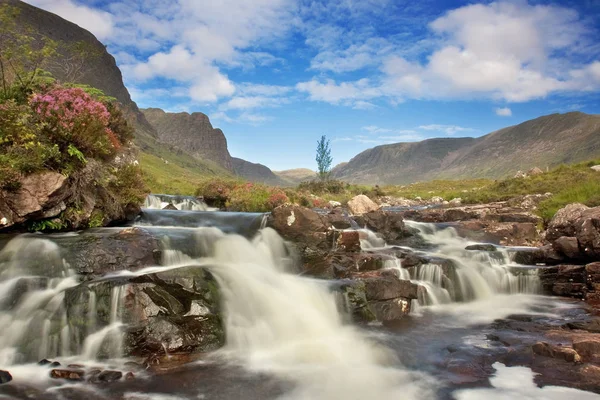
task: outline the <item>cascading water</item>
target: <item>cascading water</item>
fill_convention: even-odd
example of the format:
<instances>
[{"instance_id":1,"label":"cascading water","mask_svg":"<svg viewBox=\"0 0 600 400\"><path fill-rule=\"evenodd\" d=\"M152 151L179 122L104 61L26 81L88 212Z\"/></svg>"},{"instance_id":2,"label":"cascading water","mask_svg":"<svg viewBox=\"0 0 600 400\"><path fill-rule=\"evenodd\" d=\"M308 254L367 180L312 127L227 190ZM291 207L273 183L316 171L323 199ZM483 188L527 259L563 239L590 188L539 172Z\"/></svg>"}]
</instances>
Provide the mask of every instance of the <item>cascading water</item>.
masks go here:
<instances>
[{"instance_id":1,"label":"cascading water","mask_svg":"<svg viewBox=\"0 0 600 400\"><path fill-rule=\"evenodd\" d=\"M488 251L466 250L465 248L472 243L460 237L452 227L439 228L432 224L405 221L406 225L415 229L430 247L427 251L422 249L419 253L430 259L437 259L440 263L428 263L408 269L410 279L424 286L427 290L420 293L419 304L424 305L430 305L460 301L469 301L486 299L498 294L535 294L540 292L540 282L536 270L521 267L512 263L508 252L500 248L493 252ZM398 270L402 280L406 275L405 270L399 264L391 267Z\"/></svg>"},{"instance_id":2,"label":"cascading water","mask_svg":"<svg viewBox=\"0 0 600 400\"><path fill-rule=\"evenodd\" d=\"M147 209L157 209L161 210L170 205L174 206L177 210L188 211L205 211L212 210L204 202L193 196L179 196L159 194L149 194L144 203L143 207Z\"/></svg>"},{"instance_id":3,"label":"cascading water","mask_svg":"<svg viewBox=\"0 0 600 400\"><path fill-rule=\"evenodd\" d=\"M101 346L106 346L109 350L105 356L121 357L121 333L114 328L119 325L121 302L124 292L124 286L114 287L110 303L111 310L110 325L106 327L100 325L97 314L97 295L94 287L85 288L80 286L80 281L62 257L59 246L50 240L28 235L13 238L0 252L0 324L3 328L0 332L0 367L5 367L20 363L34 362L46 358L66 357L79 354L83 359L93 360L99 355Z\"/></svg>"}]
</instances>

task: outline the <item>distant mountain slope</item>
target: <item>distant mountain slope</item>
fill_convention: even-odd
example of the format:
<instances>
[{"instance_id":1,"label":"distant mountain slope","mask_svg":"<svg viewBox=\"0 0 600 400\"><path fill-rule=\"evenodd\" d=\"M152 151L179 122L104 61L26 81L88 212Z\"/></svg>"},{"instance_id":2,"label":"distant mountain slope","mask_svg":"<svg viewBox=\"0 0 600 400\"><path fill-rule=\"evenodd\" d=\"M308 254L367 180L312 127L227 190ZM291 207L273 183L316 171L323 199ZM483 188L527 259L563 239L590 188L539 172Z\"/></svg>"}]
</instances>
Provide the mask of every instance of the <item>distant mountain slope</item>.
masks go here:
<instances>
[{"instance_id":1,"label":"distant mountain slope","mask_svg":"<svg viewBox=\"0 0 600 400\"><path fill-rule=\"evenodd\" d=\"M526 170L536 166L541 168L552 167L560 164L583 161L600 156L600 115L591 115L577 112L562 114L552 114L499 130L478 138L455 138L431 139L414 143L400 143L376 147L360 153L347 163L336 166L332 172L333 177L351 182L373 184L402 184L440 178L498 178L514 174L517 170Z\"/></svg>"},{"instance_id":2,"label":"distant mountain slope","mask_svg":"<svg viewBox=\"0 0 600 400\"><path fill-rule=\"evenodd\" d=\"M183 150L197 158L204 158L213 161L222 167L233 172L233 164L227 146L227 141L222 131L213 127L207 115L197 112L190 114L185 112L177 113L169 113L157 108L142 109L146 118L157 131L159 141L173 146Z\"/></svg>"},{"instance_id":3,"label":"distant mountain slope","mask_svg":"<svg viewBox=\"0 0 600 400\"><path fill-rule=\"evenodd\" d=\"M39 35L56 41L60 44L59 53L54 61L43 67L48 70L59 80L86 84L100 89L108 95L117 98L123 106L129 120L135 123L138 135L155 137L156 133L144 117L131 97L123 82L122 75L113 56L108 53L105 46L90 32L54 14L17 0L0 0L0 6L6 5L15 7L19 9L18 22L19 26L31 26ZM87 58L83 58L75 73L71 70L70 76L67 76L68 72L61 64L66 60L73 56L71 46L76 42L86 43L86 52L94 55Z\"/></svg>"},{"instance_id":4,"label":"distant mountain slope","mask_svg":"<svg viewBox=\"0 0 600 400\"><path fill-rule=\"evenodd\" d=\"M245 160L233 157L232 159L233 167L235 174L246 179L251 181L264 183L269 185L284 186L288 185L288 182L284 180L271 171L269 168L261 164L249 162Z\"/></svg>"},{"instance_id":5,"label":"distant mountain slope","mask_svg":"<svg viewBox=\"0 0 600 400\"><path fill-rule=\"evenodd\" d=\"M275 174L292 185L296 185L304 181L308 181L313 179L317 176L315 171L305 168L298 168L294 169L279 171L273 171Z\"/></svg>"}]
</instances>

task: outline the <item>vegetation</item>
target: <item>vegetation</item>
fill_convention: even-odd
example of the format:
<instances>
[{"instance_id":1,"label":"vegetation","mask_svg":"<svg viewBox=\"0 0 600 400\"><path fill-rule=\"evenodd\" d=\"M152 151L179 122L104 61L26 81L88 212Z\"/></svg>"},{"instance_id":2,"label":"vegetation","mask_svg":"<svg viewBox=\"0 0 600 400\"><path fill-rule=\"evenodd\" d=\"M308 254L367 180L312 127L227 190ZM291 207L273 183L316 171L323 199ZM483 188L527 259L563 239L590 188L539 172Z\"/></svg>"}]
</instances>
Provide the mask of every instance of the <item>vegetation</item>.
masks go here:
<instances>
[{"instance_id":1,"label":"vegetation","mask_svg":"<svg viewBox=\"0 0 600 400\"><path fill-rule=\"evenodd\" d=\"M133 140L133 129L126 120L115 99L105 95L102 91L85 85L59 83L47 72L42 69L60 48L59 44L34 35L33 30L25 26L17 26L15 20L18 9L5 5L0 8L0 190L13 191L19 188L23 177L29 174L45 171L54 171L73 178L74 192L67 209L56 218L27 223L30 230L58 230L73 226L80 226L80 222L87 220L87 226L98 226L108 222L107 216L120 215L124 209L142 202L147 190L143 183L139 167L132 165L118 166L112 161ZM83 211L85 202L80 192L94 190L96 197L93 210ZM78 56L84 58L83 47Z\"/></svg>"},{"instance_id":2,"label":"vegetation","mask_svg":"<svg viewBox=\"0 0 600 400\"><path fill-rule=\"evenodd\" d=\"M331 169L331 165L333 160L331 156L330 141L325 138L327 137L323 135L317 143L316 158L318 175L322 180L326 180L329 176Z\"/></svg>"}]
</instances>

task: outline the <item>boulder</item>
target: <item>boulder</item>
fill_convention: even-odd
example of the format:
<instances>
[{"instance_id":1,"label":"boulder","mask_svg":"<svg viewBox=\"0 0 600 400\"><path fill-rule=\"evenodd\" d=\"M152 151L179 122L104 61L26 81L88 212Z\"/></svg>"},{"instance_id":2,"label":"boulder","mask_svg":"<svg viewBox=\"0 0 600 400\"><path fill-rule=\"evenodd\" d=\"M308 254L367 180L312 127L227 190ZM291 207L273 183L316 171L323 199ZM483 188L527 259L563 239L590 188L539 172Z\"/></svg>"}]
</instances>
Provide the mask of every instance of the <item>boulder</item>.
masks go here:
<instances>
[{"instance_id":1,"label":"boulder","mask_svg":"<svg viewBox=\"0 0 600 400\"><path fill-rule=\"evenodd\" d=\"M573 348L583 359L585 361L599 357L600 357L600 339L596 338L587 337L582 339L573 339Z\"/></svg>"},{"instance_id":2,"label":"boulder","mask_svg":"<svg viewBox=\"0 0 600 400\"><path fill-rule=\"evenodd\" d=\"M0 370L0 384L4 384L9 382L12 380L12 376L9 372L4 370Z\"/></svg>"},{"instance_id":3,"label":"boulder","mask_svg":"<svg viewBox=\"0 0 600 400\"><path fill-rule=\"evenodd\" d=\"M308 208L291 205L283 205L274 209L268 219L267 226L274 228L283 238L296 242L304 242L312 238L315 233L326 233L329 229L329 224L326 217Z\"/></svg>"},{"instance_id":4,"label":"boulder","mask_svg":"<svg viewBox=\"0 0 600 400\"><path fill-rule=\"evenodd\" d=\"M398 213L387 211L380 210L376 211L372 211L363 215L362 219L366 228L380 234L386 242L391 243L398 240L412 235L406 227L402 216Z\"/></svg>"},{"instance_id":5,"label":"boulder","mask_svg":"<svg viewBox=\"0 0 600 400\"><path fill-rule=\"evenodd\" d=\"M442 204L444 201L443 197L435 196L429 200L430 203L435 204Z\"/></svg>"},{"instance_id":6,"label":"boulder","mask_svg":"<svg viewBox=\"0 0 600 400\"><path fill-rule=\"evenodd\" d=\"M85 371L80 369L54 369L50 371L50 377L54 379L63 379L73 381L84 381Z\"/></svg>"},{"instance_id":7,"label":"boulder","mask_svg":"<svg viewBox=\"0 0 600 400\"><path fill-rule=\"evenodd\" d=\"M544 171L537 167L534 167L527 171L527 175L532 176L539 175L544 173Z\"/></svg>"},{"instance_id":8,"label":"boulder","mask_svg":"<svg viewBox=\"0 0 600 400\"><path fill-rule=\"evenodd\" d=\"M418 286L410 281L406 280L401 280L393 274L380 274L359 279L365 283L365 291L367 300L372 301L390 300L399 298L410 299L418 299Z\"/></svg>"},{"instance_id":9,"label":"boulder","mask_svg":"<svg viewBox=\"0 0 600 400\"><path fill-rule=\"evenodd\" d=\"M590 167L592 170L600 172L600 165L595 165Z\"/></svg>"},{"instance_id":10,"label":"boulder","mask_svg":"<svg viewBox=\"0 0 600 400\"><path fill-rule=\"evenodd\" d=\"M582 255L579 248L579 243L577 238L573 237L561 236L552 243L552 247L557 253L561 254L570 259L580 259Z\"/></svg>"},{"instance_id":11,"label":"boulder","mask_svg":"<svg viewBox=\"0 0 600 400\"><path fill-rule=\"evenodd\" d=\"M569 362L578 363L582 361L580 355L572 348L557 346L544 342L539 342L532 346L533 353L541 356L565 360L565 361Z\"/></svg>"},{"instance_id":12,"label":"boulder","mask_svg":"<svg viewBox=\"0 0 600 400\"><path fill-rule=\"evenodd\" d=\"M373 211L378 210L379 206L368 197L362 194L354 197L348 201L348 208L350 212L354 215L361 215Z\"/></svg>"},{"instance_id":13,"label":"boulder","mask_svg":"<svg viewBox=\"0 0 600 400\"><path fill-rule=\"evenodd\" d=\"M179 210L171 203L168 204L168 205L163 208L163 210Z\"/></svg>"},{"instance_id":14,"label":"boulder","mask_svg":"<svg viewBox=\"0 0 600 400\"><path fill-rule=\"evenodd\" d=\"M123 375L121 371L109 370L105 370L101 372L92 376L92 377L89 382L96 383L105 383L114 382L120 380L123 376Z\"/></svg>"},{"instance_id":15,"label":"boulder","mask_svg":"<svg viewBox=\"0 0 600 400\"><path fill-rule=\"evenodd\" d=\"M582 217L584 212L590 208L580 203L573 203L557 211L557 212L548 225L546 232L546 240L553 241L562 236L575 237L577 232L576 222Z\"/></svg>"},{"instance_id":16,"label":"boulder","mask_svg":"<svg viewBox=\"0 0 600 400\"><path fill-rule=\"evenodd\" d=\"M454 198L449 201L450 206L451 205L456 206L460 206L462 203L462 198Z\"/></svg>"},{"instance_id":17,"label":"boulder","mask_svg":"<svg viewBox=\"0 0 600 400\"><path fill-rule=\"evenodd\" d=\"M338 238L337 243L339 248L345 251L350 252L360 252L361 248L360 240L360 236L358 231L343 231Z\"/></svg>"},{"instance_id":18,"label":"boulder","mask_svg":"<svg viewBox=\"0 0 600 400\"><path fill-rule=\"evenodd\" d=\"M410 313L411 309L411 299L398 298L396 299L370 302L369 306L378 320L384 324L402 319L402 318Z\"/></svg>"},{"instance_id":19,"label":"boulder","mask_svg":"<svg viewBox=\"0 0 600 400\"><path fill-rule=\"evenodd\" d=\"M481 251L492 252L497 251L497 247L495 245L491 244L476 244L474 245L470 245L465 247L465 250L476 251Z\"/></svg>"},{"instance_id":20,"label":"boulder","mask_svg":"<svg viewBox=\"0 0 600 400\"><path fill-rule=\"evenodd\" d=\"M595 260L600 259L600 207L596 207L584 211L581 218L577 222L576 227L577 229L576 236L583 253L587 258Z\"/></svg>"}]
</instances>

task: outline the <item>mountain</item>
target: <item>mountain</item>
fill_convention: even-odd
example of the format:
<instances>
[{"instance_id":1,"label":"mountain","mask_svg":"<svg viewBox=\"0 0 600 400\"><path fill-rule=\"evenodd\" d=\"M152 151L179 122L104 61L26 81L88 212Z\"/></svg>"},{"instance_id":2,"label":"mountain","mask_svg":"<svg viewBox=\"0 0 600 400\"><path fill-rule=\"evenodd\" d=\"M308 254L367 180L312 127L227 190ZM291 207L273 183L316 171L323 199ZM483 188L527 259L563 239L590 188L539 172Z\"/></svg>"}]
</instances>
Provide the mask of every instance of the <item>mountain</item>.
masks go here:
<instances>
[{"instance_id":1,"label":"mountain","mask_svg":"<svg viewBox=\"0 0 600 400\"><path fill-rule=\"evenodd\" d=\"M215 129L210 122L208 116L200 112L188 113L183 112L179 113L169 113L157 108L142 109L143 114L149 122L156 130L158 134L158 140L164 143L186 151L191 155L197 158L205 158L213 161L222 167L233 172L233 167L232 160L227 147L227 141L223 132L219 129Z\"/></svg>"},{"instance_id":2,"label":"mountain","mask_svg":"<svg viewBox=\"0 0 600 400\"><path fill-rule=\"evenodd\" d=\"M37 35L59 42L58 55L44 66L57 80L86 84L102 90L105 94L114 97L123 105L124 111L128 118L135 126L139 136L156 137L156 133L140 111L123 83L122 75L113 56L108 53L105 46L90 32L54 14L17 0L0 0L0 6L7 5L17 8L19 12L16 17L18 26L33 28ZM83 48L75 45L79 43L84 44Z\"/></svg>"},{"instance_id":3,"label":"mountain","mask_svg":"<svg viewBox=\"0 0 600 400\"><path fill-rule=\"evenodd\" d=\"M263 183L270 185L281 186L289 186L288 182L282 179L267 167L261 164L254 163L241 159L233 157L232 160L235 174L251 181Z\"/></svg>"},{"instance_id":4,"label":"mountain","mask_svg":"<svg viewBox=\"0 0 600 400\"><path fill-rule=\"evenodd\" d=\"M304 181L308 181L316 178L316 172L312 170L305 168L296 168L298 169L293 169L281 171L272 171L279 177L286 181L291 185L296 185Z\"/></svg>"},{"instance_id":5,"label":"mountain","mask_svg":"<svg viewBox=\"0 0 600 400\"><path fill-rule=\"evenodd\" d=\"M493 132L478 138L448 138L430 139L413 143L399 143L375 147L358 154L347 163L336 166L331 173L334 178L356 183L377 184L404 184L419 181L435 179L482 178L499 178L513 175L519 170L527 170L536 166L543 169L561 164L584 161L600 156L600 115L591 115L579 112L571 112L563 114L553 114L541 117Z\"/></svg>"},{"instance_id":6,"label":"mountain","mask_svg":"<svg viewBox=\"0 0 600 400\"><path fill-rule=\"evenodd\" d=\"M211 176L229 176L237 173L229 153L225 136L221 130L213 128L207 116L201 113L186 113L170 114L158 109L149 109L141 111L131 97L123 82L123 78L114 58L94 35L86 30L56 15L18 0L0 0L0 7L8 5L16 8L20 11L16 17L18 26L32 28L36 37L45 37L55 41L59 44L57 55L48 61L44 66L59 81L85 84L100 89L107 95L114 97L121 103L126 116L136 129L135 142L141 151L142 168L153 190L167 189L174 190L178 185L169 185L169 176L186 170L186 180L196 182ZM245 164L240 160L236 162L238 175L247 179L285 184L265 166L249 163Z\"/></svg>"}]
</instances>

